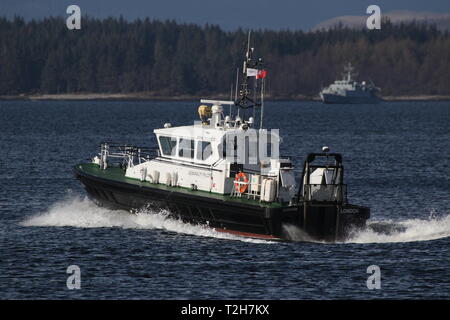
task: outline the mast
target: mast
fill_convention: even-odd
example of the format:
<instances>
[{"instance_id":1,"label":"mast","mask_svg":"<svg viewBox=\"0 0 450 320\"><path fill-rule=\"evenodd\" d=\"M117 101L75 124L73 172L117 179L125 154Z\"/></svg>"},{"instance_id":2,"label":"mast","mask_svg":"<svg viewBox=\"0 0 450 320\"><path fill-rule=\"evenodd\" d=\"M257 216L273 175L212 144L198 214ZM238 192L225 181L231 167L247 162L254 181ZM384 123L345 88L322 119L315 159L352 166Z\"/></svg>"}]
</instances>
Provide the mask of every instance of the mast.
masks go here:
<instances>
[{"instance_id":1,"label":"mast","mask_svg":"<svg viewBox=\"0 0 450 320\"><path fill-rule=\"evenodd\" d=\"M239 68L237 68L236 73L236 77L235 94L234 100L236 103L238 95L239 78ZM238 111L237 116L239 116L239 110L240 110L238 107Z\"/></svg>"},{"instance_id":2,"label":"mast","mask_svg":"<svg viewBox=\"0 0 450 320\"><path fill-rule=\"evenodd\" d=\"M344 67L344 76L345 80L350 81L351 81L353 76L355 76L354 69L354 68L350 62L347 62L349 63L345 66Z\"/></svg>"},{"instance_id":3,"label":"mast","mask_svg":"<svg viewBox=\"0 0 450 320\"><path fill-rule=\"evenodd\" d=\"M263 124L264 106L264 100L265 80L263 77L261 85L261 99L260 97L261 104L260 121L260 127L258 128L262 129L263 128Z\"/></svg>"},{"instance_id":4,"label":"mast","mask_svg":"<svg viewBox=\"0 0 450 320\"><path fill-rule=\"evenodd\" d=\"M244 110L261 106L262 103L256 102L256 94L254 99L250 98L251 93L249 87L249 78L252 76L249 76L249 69L257 70L258 67L262 65L262 59L258 58L256 61L253 57L254 49L250 45L251 30L248 34L247 49L245 59L243 64L243 68L242 72L243 74L243 78L240 91L239 92L239 98L236 99L235 104L238 108ZM256 82L256 76L255 79Z\"/></svg>"}]
</instances>

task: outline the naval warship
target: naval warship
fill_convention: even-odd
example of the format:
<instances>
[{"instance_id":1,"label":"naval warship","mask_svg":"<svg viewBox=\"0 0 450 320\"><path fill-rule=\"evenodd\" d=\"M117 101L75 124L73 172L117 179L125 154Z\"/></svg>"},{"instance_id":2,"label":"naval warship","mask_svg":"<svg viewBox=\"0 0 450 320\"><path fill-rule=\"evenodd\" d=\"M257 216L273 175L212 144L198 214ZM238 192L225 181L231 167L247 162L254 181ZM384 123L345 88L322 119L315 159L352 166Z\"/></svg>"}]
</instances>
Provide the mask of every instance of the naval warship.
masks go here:
<instances>
[{"instance_id":1,"label":"naval warship","mask_svg":"<svg viewBox=\"0 0 450 320\"><path fill-rule=\"evenodd\" d=\"M355 229L363 228L370 214L370 208L349 203L347 196L347 187L344 181L344 167L341 153L331 153L328 147L323 147L321 152L311 153L305 157L302 174L299 181L295 177L293 159L278 155L278 146L281 139L277 130L264 128L263 124L265 81L267 74L261 58L255 59L249 40L241 74L238 78L241 88L230 101L212 100L202 100L198 109L199 119L191 125L173 127L170 123L166 123L160 128L153 130L159 147L155 150L131 145L106 142L101 144L99 153L90 162L77 164L74 168L75 177L81 182L90 197L100 205L127 210L134 213L142 208L150 208L154 211L163 211L171 217L186 223L205 226L220 232L225 232L248 237L273 240L323 241L328 242L342 241Z\"/></svg>"},{"instance_id":2,"label":"naval warship","mask_svg":"<svg viewBox=\"0 0 450 320\"><path fill-rule=\"evenodd\" d=\"M364 81L360 83L354 80L353 81L354 69L350 63L344 67L343 80L337 80L332 84L321 91L320 96L323 102L329 104L372 104L379 103L382 99L377 95L381 90L372 83L368 84Z\"/></svg>"}]
</instances>

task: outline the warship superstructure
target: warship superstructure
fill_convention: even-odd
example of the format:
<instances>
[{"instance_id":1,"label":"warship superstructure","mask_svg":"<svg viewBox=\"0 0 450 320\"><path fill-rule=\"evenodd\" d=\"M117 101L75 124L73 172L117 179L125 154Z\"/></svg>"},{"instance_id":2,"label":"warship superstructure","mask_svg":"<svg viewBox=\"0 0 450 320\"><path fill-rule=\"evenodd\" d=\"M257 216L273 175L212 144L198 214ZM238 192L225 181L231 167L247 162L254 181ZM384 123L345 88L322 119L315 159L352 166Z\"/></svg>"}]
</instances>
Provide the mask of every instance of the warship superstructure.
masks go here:
<instances>
[{"instance_id":1,"label":"warship superstructure","mask_svg":"<svg viewBox=\"0 0 450 320\"><path fill-rule=\"evenodd\" d=\"M337 80L332 84L325 88L320 93L320 97L324 103L335 104L371 104L378 103L383 100L379 96L380 89L371 82L369 85L366 81L358 82L353 79L354 75L354 68L350 63L345 66L342 80Z\"/></svg>"}]
</instances>

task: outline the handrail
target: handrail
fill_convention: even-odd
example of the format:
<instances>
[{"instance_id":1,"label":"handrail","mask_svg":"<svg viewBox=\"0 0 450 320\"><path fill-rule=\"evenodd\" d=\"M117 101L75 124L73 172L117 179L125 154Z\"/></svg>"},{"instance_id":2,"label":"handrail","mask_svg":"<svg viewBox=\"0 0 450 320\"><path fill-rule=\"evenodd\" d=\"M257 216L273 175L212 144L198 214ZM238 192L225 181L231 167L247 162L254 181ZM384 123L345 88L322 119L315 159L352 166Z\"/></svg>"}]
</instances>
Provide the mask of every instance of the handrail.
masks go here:
<instances>
[{"instance_id":1,"label":"handrail","mask_svg":"<svg viewBox=\"0 0 450 320\"><path fill-rule=\"evenodd\" d=\"M94 161L98 161L99 164L102 169L106 169L108 166L108 159L120 159L123 161L119 164L121 167L126 164L127 167L134 166L136 159L140 163L148 161L157 154L159 150L145 147L142 147L126 144L104 142L100 146L100 158L96 160L94 157Z\"/></svg>"},{"instance_id":2,"label":"handrail","mask_svg":"<svg viewBox=\"0 0 450 320\"><path fill-rule=\"evenodd\" d=\"M242 195L246 195L248 200L250 197L257 198L261 198L261 192L263 184L263 180L266 178L274 178L276 177L265 174L250 172L243 170L242 172L246 174L248 177L248 182L237 180L233 180L233 184L232 191L230 195L232 197L242 197ZM251 176L256 175L260 176L259 183L252 183L252 182ZM248 186L244 192L242 193L237 190L238 189L243 185L247 185ZM251 191L255 187L259 187L259 193L255 193ZM237 185L240 187L236 188L236 186Z\"/></svg>"}]
</instances>

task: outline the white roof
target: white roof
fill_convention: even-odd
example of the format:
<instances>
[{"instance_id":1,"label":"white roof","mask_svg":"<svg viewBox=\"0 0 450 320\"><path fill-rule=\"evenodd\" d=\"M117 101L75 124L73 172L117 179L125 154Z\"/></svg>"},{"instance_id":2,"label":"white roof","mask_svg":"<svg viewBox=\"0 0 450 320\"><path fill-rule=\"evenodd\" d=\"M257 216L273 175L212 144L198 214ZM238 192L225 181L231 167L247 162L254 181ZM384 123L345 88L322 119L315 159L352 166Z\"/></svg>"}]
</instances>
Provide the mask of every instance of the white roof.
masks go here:
<instances>
[{"instance_id":1,"label":"white roof","mask_svg":"<svg viewBox=\"0 0 450 320\"><path fill-rule=\"evenodd\" d=\"M227 134L234 133L237 135L248 134L248 132L240 128L219 126L215 128L210 125L204 125L198 122L198 124L187 126L182 126L163 128L155 129L154 133L158 136L181 137L190 138L194 140L210 141L214 141L221 140L223 136ZM268 132L268 134L277 138L280 139L277 133L272 132Z\"/></svg>"},{"instance_id":2,"label":"white roof","mask_svg":"<svg viewBox=\"0 0 450 320\"><path fill-rule=\"evenodd\" d=\"M204 125L198 124L200 125L182 126L165 128L155 129L154 132L157 136L161 135L173 137L185 137L200 140L204 140L211 141L220 138L224 135L226 131L237 130L239 129L231 128L224 129L221 127L217 128L213 128L208 125Z\"/></svg>"}]
</instances>

